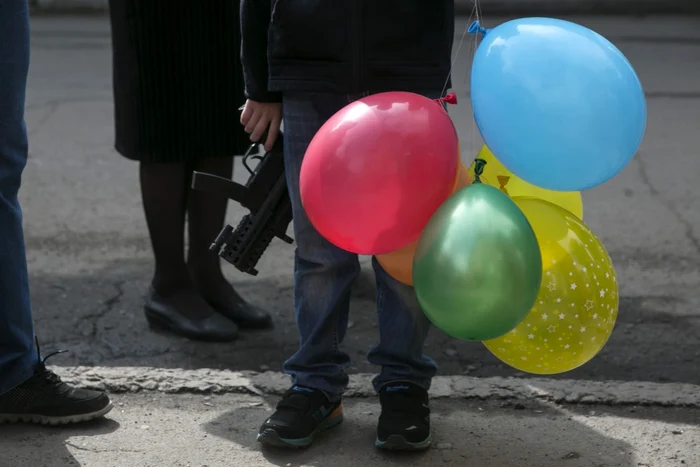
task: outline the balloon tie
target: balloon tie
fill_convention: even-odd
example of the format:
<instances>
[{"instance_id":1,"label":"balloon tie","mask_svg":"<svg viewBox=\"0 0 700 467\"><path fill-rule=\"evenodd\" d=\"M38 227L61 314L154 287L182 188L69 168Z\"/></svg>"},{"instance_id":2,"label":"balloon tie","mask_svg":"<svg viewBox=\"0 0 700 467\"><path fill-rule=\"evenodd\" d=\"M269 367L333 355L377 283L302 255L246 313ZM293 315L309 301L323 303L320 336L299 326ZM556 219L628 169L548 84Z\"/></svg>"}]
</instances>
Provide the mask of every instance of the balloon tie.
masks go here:
<instances>
[{"instance_id":1,"label":"balloon tie","mask_svg":"<svg viewBox=\"0 0 700 467\"><path fill-rule=\"evenodd\" d=\"M506 186L511 178L508 176L504 176L500 175L496 177L500 186L499 189L505 194L510 196L507 190Z\"/></svg>"},{"instance_id":2,"label":"balloon tie","mask_svg":"<svg viewBox=\"0 0 700 467\"><path fill-rule=\"evenodd\" d=\"M486 29L480 25L480 21L476 20L469 26L467 32L471 34L481 34L482 38L486 36L490 30Z\"/></svg>"},{"instance_id":3,"label":"balloon tie","mask_svg":"<svg viewBox=\"0 0 700 467\"><path fill-rule=\"evenodd\" d=\"M436 102L443 104L446 104L455 105L458 103L456 94L454 93L450 93L441 98L436 99Z\"/></svg>"},{"instance_id":4,"label":"balloon tie","mask_svg":"<svg viewBox=\"0 0 700 467\"><path fill-rule=\"evenodd\" d=\"M476 158L474 162L475 164L474 170L475 176L474 182L472 183L482 183L480 177L483 173L484 168L487 163L487 161L483 159L479 158Z\"/></svg>"}]
</instances>

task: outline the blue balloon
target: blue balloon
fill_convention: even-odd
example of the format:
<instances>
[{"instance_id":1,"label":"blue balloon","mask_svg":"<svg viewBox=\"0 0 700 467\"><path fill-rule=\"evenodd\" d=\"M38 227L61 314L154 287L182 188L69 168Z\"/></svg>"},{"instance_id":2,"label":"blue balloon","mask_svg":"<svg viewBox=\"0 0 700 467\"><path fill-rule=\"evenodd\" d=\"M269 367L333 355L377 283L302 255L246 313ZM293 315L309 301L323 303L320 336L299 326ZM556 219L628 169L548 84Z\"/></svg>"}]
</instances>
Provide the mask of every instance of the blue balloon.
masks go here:
<instances>
[{"instance_id":1,"label":"blue balloon","mask_svg":"<svg viewBox=\"0 0 700 467\"><path fill-rule=\"evenodd\" d=\"M471 73L471 97L476 123L487 145L502 163L517 176L537 186L557 191L579 191L602 184L616 175L631 161L642 141L646 124L646 103L643 88L632 66L623 54L609 41L590 29L567 21L545 18L526 18L507 22L491 30L485 30L476 23L470 27L470 32L485 34L476 52Z\"/></svg>"}]
</instances>

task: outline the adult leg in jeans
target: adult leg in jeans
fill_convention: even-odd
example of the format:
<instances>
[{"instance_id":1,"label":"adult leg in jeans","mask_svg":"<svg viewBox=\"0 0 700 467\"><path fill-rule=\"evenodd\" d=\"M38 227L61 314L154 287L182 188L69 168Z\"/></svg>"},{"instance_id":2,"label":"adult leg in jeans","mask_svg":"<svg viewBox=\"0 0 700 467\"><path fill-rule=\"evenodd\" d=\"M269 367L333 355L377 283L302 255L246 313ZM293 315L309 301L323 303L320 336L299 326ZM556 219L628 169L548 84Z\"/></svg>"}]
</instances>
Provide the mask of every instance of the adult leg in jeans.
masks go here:
<instances>
[{"instance_id":1,"label":"adult leg in jeans","mask_svg":"<svg viewBox=\"0 0 700 467\"><path fill-rule=\"evenodd\" d=\"M34 335L29 296L28 277L20 208L17 197L28 152L27 134L24 122L24 103L29 60L29 21L27 0L0 0L0 423L29 422L54 425L86 421L101 417L112 409L112 405L107 395L101 392L73 388L62 382L45 364L34 349Z\"/></svg>"},{"instance_id":2,"label":"adult leg in jeans","mask_svg":"<svg viewBox=\"0 0 700 467\"><path fill-rule=\"evenodd\" d=\"M333 245L320 235L312 225L302 207L299 186L299 181L302 159L311 140L320 127L336 112L349 103L348 97L343 95L308 93L285 93L283 106L285 166L294 219L294 234L297 247L295 258L294 285L294 312L301 339L300 348L284 365L285 372L291 376L294 384L320 390L332 401L339 400L346 388L348 381L346 370L350 362L350 357L339 349L347 329L351 287L360 270L358 256Z\"/></svg>"},{"instance_id":3,"label":"adult leg in jeans","mask_svg":"<svg viewBox=\"0 0 700 467\"><path fill-rule=\"evenodd\" d=\"M29 63L29 26L27 0L3 0L0 4L0 395L31 378L38 363L38 357L34 348L34 331L31 313L26 260L22 226L22 215L17 196L21 181L22 172L26 164L28 151L27 135L24 120L25 89Z\"/></svg>"}]
</instances>

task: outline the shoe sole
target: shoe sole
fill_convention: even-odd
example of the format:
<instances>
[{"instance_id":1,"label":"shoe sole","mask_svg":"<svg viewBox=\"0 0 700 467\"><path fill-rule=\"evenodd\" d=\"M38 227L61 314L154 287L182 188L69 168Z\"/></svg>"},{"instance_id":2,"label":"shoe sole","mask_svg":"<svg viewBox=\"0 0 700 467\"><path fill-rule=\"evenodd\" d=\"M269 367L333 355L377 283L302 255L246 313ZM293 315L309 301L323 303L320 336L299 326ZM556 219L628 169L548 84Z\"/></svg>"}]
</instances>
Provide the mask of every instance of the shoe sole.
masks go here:
<instances>
[{"instance_id":1,"label":"shoe sole","mask_svg":"<svg viewBox=\"0 0 700 467\"><path fill-rule=\"evenodd\" d=\"M271 318L268 322L258 324L248 323L244 321L239 321L228 317L238 325L241 330L250 331L268 331L276 329L274 323Z\"/></svg>"},{"instance_id":2,"label":"shoe sole","mask_svg":"<svg viewBox=\"0 0 700 467\"><path fill-rule=\"evenodd\" d=\"M204 338L200 335L196 333L192 333L182 330L176 326L174 326L167 320L161 318L147 307L144 307L145 315L150 328L154 330L168 331L169 332L193 340L205 342L234 342L238 337L237 333L232 336L208 336Z\"/></svg>"},{"instance_id":3,"label":"shoe sole","mask_svg":"<svg viewBox=\"0 0 700 467\"><path fill-rule=\"evenodd\" d=\"M273 319L270 315L265 320L255 321L249 321L238 319L231 313L223 312L223 308L211 302L208 302L210 306L223 316L236 323L240 330L251 331L263 331L272 330L275 328Z\"/></svg>"},{"instance_id":4,"label":"shoe sole","mask_svg":"<svg viewBox=\"0 0 700 467\"><path fill-rule=\"evenodd\" d=\"M289 439L281 438L277 432L271 428L266 429L260 432L257 437L257 441L266 446L271 447L291 449L301 449L309 447L313 442L317 435L332 428L337 426L343 422L344 418L343 414L332 418L328 418L317 427L311 435L305 438L295 439Z\"/></svg>"},{"instance_id":5,"label":"shoe sole","mask_svg":"<svg viewBox=\"0 0 700 467\"><path fill-rule=\"evenodd\" d=\"M25 423L37 424L54 426L81 423L97 419L102 417L112 410L113 404L110 402L107 406L97 411L89 413L60 417L54 417L36 414L0 414L0 424Z\"/></svg>"},{"instance_id":6,"label":"shoe sole","mask_svg":"<svg viewBox=\"0 0 700 467\"><path fill-rule=\"evenodd\" d=\"M375 442L375 446L380 449L390 451L422 451L428 449L432 443L432 433L424 441L417 443L408 442L402 435L392 435L388 437L386 441L380 441L378 438Z\"/></svg>"}]
</instances>

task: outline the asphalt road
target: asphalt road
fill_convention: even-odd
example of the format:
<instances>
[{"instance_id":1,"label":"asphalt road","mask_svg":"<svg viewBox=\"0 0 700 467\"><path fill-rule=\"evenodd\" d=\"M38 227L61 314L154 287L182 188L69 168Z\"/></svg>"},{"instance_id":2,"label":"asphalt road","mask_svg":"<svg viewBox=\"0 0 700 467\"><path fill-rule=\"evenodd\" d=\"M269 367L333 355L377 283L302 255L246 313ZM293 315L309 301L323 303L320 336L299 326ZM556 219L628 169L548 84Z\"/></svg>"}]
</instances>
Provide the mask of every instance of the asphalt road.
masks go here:
<instances>
[{"instance_id":1,"label":"asphalt road","mask_svg":"<svg viewBox=\"0 0 700 467\"><path fill-rule=\"evenodd\" d=\"M31 153L22 192L37 328L45 350L65 347L72 352L51 361L59 365L143 366L169 368L223 368L237 370L277 370L298 345L291 309L293 248L276 241L260 263L261 274L255 278L226 269L243 294L272 312L278 327L272 332L248 334L233 344L202 344L148 331L141 308L152 265L138 187L137 165L119 157L113 149L113 131L109 26L105 18L34 18L32 60L27 110ZM700 283L700 156L700 19L695 17L615 18L568 18L592 27L614 41L634 64L646 88L649 110L648 130L641 152L617 179L583 194L586 221L604 242L616 265L622 296L619 322L610 343L594 361L564 377L577 379L700 383L700 300L696 292ZM440 363L442 374L482 376L513 375L480 344L455 341L435 331L426 350ZM345 346L355 360L354 370L365 373L375 371L363 358L377 338L373 306L374 290L372 274L366 269L355 288L351 327ZM460 133L464 161L470 163L481 144L471 118L467 82L472 45L467 37L457 58L453 77L460 104L450 110ZM232 204L229 217L234 223L244 212ZM461 19L455 38L458 45L467 20ZM485 26L493 26L503 19L486 18Z\"/></svg>"},{"instance_id":2,"label":"asphalt road","mask_svg":"<svg viewBox=\"0 0 700 467\"><path fill-rule=\"evenodd\" d=\"M379 406L374 400L356 399L345 402L345 423L332 431L321 435L310 449L298 451L261 449L255 439L258 427L274 408L275 401L252 396L232 394L210 397L149 393L115 397L115 409L106 420L49 430L43 427L25 426L0 426L0 438L7 441L0 464L7 467L24 466L51 467L81 466L88 467L222 467L236 466L259 467L325 467L331 465L342 467L429 466L536 467L696 467L700 462L700 452L697 448L700 431L695 422L700 414L697 409L615 408L594 406L568 407L536 403L517 404L496 402L436 401L432 404L432 419L435 432L433 449L421 454L379 452L373 446Z\"/></svg>"}]
</instances>

